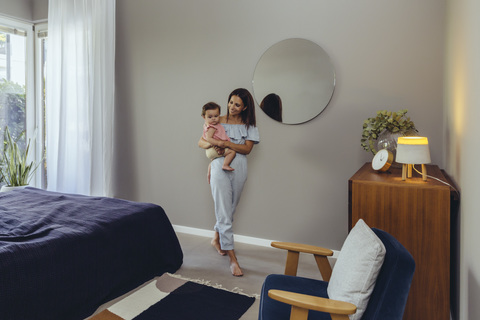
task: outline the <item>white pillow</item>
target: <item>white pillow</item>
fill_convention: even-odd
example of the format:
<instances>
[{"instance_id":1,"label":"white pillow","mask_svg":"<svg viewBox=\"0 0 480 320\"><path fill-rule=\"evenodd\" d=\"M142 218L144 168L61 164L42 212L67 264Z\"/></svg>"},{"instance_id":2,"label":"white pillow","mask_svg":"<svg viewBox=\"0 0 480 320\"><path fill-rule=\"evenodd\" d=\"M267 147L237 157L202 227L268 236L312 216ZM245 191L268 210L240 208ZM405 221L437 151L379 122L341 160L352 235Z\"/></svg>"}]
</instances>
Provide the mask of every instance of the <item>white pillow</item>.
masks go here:
<instances>
[{"instance_id":1,"label":"white pillow","mask_svg":"<svg viewBox=\"0 0 480 320\"><path fill-rule=\"evenodd\" d=\"M384 260L386 250L382 242L361 218L350 232L343 245L333 269L332 274L327 289L328 294L330 299L344 301L354 304L357 308L357 312L350 316L350 320L357 320L361 318L366 308L380 270Z\"/></svg>"}]
</instances>

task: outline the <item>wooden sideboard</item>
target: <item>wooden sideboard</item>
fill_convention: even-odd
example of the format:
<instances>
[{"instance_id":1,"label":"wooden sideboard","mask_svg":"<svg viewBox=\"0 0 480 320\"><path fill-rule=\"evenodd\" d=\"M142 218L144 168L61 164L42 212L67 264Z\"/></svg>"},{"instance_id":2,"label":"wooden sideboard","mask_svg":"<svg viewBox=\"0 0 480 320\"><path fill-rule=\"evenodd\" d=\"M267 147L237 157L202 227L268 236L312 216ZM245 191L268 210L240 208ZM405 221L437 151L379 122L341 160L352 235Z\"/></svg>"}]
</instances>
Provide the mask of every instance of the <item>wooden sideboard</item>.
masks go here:
<instances>
[{"instance_id":1,"label":"wooden sideboard","mask_svg":"<svg viewBox=\"0 0 480 320\"><path fill-rule=\"evenodd\" d=\"M404 319L412 320L416 319L427 320L449 320L450 316L451 210L451 201L459 200L450 187L434 179L430 178L425 182L418 173L414 172L413 177L402 182L401 168L391 168L386 172L379 173L372 169L371 163L366 163L349 179L349 231L361 217L371 227L375 227L386 231L399 240L412 255L416 263L416 267L404 315ZM427 174L447 182L448 180L438 166L432 165L427 165Z\"/></svg>"}]
</instances>

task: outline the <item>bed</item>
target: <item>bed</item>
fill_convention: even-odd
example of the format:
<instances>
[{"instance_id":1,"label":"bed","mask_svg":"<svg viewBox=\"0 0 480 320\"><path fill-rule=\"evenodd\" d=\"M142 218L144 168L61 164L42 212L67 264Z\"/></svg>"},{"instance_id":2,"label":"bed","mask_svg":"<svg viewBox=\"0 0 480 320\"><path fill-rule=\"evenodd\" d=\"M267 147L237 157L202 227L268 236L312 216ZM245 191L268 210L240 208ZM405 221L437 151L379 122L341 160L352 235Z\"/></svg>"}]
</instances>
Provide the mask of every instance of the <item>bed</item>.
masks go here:
<instances>
[{"instance_id":1,"label":"bed","mask_svg":"<svg viewBox=\"0 0 480 320\"><path fill-rule=\"evenodd\" d=\"M174 273L182 265L183 253L171 224L163 209L157 205L103 197L94 197L51 192L33 188L0 193L0 320L23 319L83 319L89 316L102 304L113 299L166 272Z\"/></svg>"}]
</instances>

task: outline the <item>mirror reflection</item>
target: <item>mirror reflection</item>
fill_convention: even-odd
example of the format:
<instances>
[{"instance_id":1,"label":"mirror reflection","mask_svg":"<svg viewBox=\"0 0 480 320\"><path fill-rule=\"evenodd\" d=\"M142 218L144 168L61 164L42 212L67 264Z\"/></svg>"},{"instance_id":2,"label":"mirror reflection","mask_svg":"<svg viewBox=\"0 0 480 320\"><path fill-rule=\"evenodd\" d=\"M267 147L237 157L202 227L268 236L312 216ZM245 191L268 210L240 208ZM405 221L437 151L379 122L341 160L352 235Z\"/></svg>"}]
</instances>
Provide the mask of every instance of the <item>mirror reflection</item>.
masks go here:
<instances>
[{"instance_id":1,"label":"mirror reflection","mask_svg":"<svg viewBox=\"0 0 480 320\"><path fill-rule=\"evenodd\" d=\"M260 108L271 118L277 121L282 122L283 122L283 117L282 102L280 96L274 93L272 93L265 96L265 98L261 101L260 106Z\"/></svg>"},{"instance_id":2,"label":"mirror reflection","mask_svg":"<svg viewBox=\"0 0 480 320\"><path fill-rule=\"evenodd\" d=\"M268 49L259 60L255 69L253 81L253 88L255 99L265 113L274 120L287 124L298 124L306 122L316 117L323 111L330 101L334 91L335 83L335 74L333 66L327 53L317 44L305 39L288 39L277 43Z\"/></svg>"}]
</instances>

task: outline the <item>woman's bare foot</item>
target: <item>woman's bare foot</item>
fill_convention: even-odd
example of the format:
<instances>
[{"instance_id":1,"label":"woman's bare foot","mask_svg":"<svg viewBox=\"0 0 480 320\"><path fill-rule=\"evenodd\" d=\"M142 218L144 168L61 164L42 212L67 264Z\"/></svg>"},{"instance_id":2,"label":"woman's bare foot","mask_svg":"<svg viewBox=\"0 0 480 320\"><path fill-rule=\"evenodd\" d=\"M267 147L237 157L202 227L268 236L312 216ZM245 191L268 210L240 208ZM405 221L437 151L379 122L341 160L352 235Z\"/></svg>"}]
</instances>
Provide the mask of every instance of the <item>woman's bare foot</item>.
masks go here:
<instances>
[{"instance_id":1,"label":"woman's bare foot","mask_svg":"<svg viewBox=\"0 0 480 320\"><path fill-rule=\"evenodd\" d=\"M223 250L221 248L219 240L219 236L218 232L215 232L215 236L214 237L211 241L211 245L215 248L220 255L225 256L226 254L227 253Z\"/></svg>"},{"instance_id":2,"label":"woman's bare foot","mask_svg":"<svg viewBox=\"0 0 480 320\"><path fill-rule=\"evenodd\" d=\"M235 250L228 250L226 251L230 259L230 269L233 275L238 277L243 276L243 272L240 267L235 254L234 251Z\"/></svg>"},{"instance_id":3,"label":"woman's bare foot","mask_svg":"<svg viewBox=\"0 0 480 320\"><path fill-rule=\"evenodd\" d=\"M238 262L231 262L230 267L230 269L232 273L232 275L239 277L243 276L243 273L239 265L238 266Z\"/></svg>"}]
</instances>

